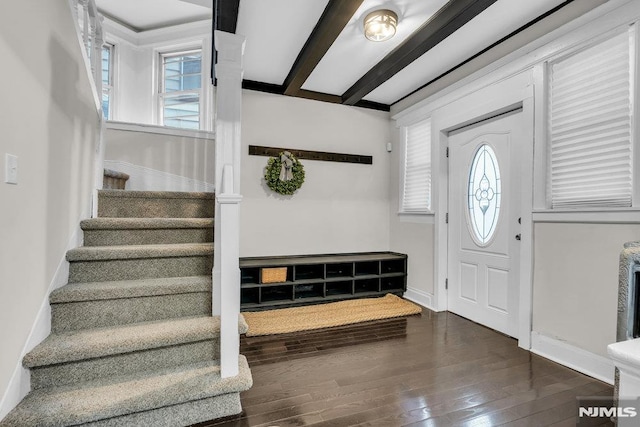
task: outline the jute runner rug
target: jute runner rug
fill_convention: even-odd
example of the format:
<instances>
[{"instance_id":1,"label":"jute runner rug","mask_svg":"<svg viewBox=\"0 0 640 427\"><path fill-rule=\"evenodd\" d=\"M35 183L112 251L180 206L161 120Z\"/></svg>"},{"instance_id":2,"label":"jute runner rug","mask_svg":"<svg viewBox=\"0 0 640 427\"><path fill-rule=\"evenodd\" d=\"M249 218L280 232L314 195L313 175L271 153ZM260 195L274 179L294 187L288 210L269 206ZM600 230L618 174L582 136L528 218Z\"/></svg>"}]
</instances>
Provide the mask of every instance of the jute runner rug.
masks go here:
<instances>
[{"instance_id":1,"label":"jute runner rug","mask_svg":"<svg viewBox=\"0 0 640 427\"><path fill-rule=\"evenodd\" d=\"M412 315L421 313L421 307L392 294L378 298L365 298L331 303L254 312L242 312L244 317L249 326L246 336L253 336L268 335L311 330L390 318Z\"/></svg>"}]
</instances>

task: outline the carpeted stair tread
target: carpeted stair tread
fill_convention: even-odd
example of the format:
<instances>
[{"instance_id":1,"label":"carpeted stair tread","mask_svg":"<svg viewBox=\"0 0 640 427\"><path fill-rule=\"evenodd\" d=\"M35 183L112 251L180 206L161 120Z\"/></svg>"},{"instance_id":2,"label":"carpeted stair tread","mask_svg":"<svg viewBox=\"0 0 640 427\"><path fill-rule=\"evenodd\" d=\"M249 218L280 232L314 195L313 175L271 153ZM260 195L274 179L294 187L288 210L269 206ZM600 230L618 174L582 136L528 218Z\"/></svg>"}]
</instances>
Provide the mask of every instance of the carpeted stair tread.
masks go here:
<instances>
[{"instance_id":1,"label":"carpeted stair tread","mask_svg":"<svg viewBox=\"0 0 640 427\"><path fill-rule=\"evenodd\" d=\"M219 335L220 325L219 317L202 316L204 317L183 318L139 323L92 329L80 330L50 335L23 358L23 365L29 368L107 356L112 355L199 341L215 338ZM246 333L248 326L241 315L239 321L239 334Z\"/></svg>"},{"instance_id":2,"label":"carpeted stair tread","mask_svg":"<svg viewBox=\"0 0 640 427\"><path fill-rule=\"evenodd\" d=\"M84 246L67 251L67 261L71 262L76 261L95 261L131 259L154 258L186 257L191 256L207 256L213 254L213 243L185 243L180 244L129 245L105 246Z\"/></svg>"},{"instance_id":3,"label":"carpeted stair tread","mask_svg":"<svg viewBox=\"0 0 640 427\"><path fill-rule=\"evenodd\" d=\"M168 229L211 228L214 224L213 218L117 218L106 217L102 218L92 218L81 221L81 226L82 230L126 230L149 229Z\"/></svg>"},{"instance_id":4,"label":"carpeted stair tread","mask_svg":"<svg viewBox=\"0 0 640 427\"><path fill-rule=\"evenodd\" d=\"M220 378L219 361L203 362L164 370L97 382L86 383L82 386L41 389L33 391L3 420L2 425L9 427L28 427L32 426L45 427L76 425L164 407L231 393L236 393L247 390L252 386L252 377L245 357L241 355L239 359L239 375L231 378Z\"/></svg>"},{"instance_id":5,"label":"carpeted stair tread","mask_svg":"<svg viewBox=\"0 0 640 427\"><path fill-rule=\"evenodd\" d=\"M210 192L182 192L160 191L146 191L100 190L98 194L102 197L123 198L139 198L156 199L160 198L167 199L192 199L215 200L215 194Z\"/></svg>"},{"instance_id":6,"label":"carpeted stair tread","mask_svg":"<svg viewBox=\"0 0 640 427\"><path fill-rule=\"evenodd\" d=\"M157 278L132 280L76 283L70 283L50 293L50 303L54 304L61 303L130 298L188 293L211 292L212 280L210 276L194 276L190 277Z\"/></svg>"}]
</instances>

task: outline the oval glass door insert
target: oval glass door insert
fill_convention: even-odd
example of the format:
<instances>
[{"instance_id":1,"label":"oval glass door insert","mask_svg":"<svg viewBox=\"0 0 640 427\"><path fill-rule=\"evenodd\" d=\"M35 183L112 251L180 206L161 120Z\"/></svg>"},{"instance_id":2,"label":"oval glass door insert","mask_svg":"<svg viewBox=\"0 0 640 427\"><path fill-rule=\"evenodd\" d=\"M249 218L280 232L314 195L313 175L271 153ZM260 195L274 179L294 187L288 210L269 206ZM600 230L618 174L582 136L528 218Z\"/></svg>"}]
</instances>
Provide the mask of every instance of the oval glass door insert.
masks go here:
<instances>
[{"instance_id":1,"label":"oval glass door insert","mask_svg":"<svg viewBox=\"0 0 640 427\"><path fill-rule=\"evenodd\" d=\"M495 232L500 212L501 200L501 187L500 172L495 152L486 142L477 149L470 167L468 189L468 217L473 238L479 246L488 246Z\"/></svg>"}]
</instances>

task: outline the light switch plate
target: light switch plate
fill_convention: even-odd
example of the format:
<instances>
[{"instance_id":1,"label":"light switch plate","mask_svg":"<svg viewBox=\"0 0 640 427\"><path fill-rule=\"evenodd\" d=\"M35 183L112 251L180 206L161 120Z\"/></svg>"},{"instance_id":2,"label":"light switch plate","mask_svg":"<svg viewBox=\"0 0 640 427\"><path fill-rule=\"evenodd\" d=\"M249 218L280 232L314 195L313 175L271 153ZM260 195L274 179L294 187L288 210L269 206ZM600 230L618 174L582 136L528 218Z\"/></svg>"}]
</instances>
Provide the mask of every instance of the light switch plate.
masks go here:
<instances>
[{"instance_id":1,"label":"light switch plate","mask_svg":"<svg viewBox=\"0 0 640 427\"><path fill-rule=\"evenodd\" d=\"M18 184L18 158L17 156L5 153L5 183L12 184Z\"/></svg>"}]
</instances>

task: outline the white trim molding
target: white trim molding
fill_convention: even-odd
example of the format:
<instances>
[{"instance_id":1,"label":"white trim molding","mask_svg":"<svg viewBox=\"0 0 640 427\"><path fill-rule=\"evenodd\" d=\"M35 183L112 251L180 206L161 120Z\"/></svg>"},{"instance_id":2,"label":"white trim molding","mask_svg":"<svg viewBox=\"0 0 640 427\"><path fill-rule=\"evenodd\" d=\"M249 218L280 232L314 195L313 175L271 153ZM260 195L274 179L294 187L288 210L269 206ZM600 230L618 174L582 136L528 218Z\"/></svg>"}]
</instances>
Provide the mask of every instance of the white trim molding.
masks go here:
<instances>
[{"instance_id":1,"label":"white trim molding","mask_svg":"<svg viewBox=\"0 0 640 427\"><path fill-rule=\"evenodd\" d=\"M147 124L143 124L115 121L106 121L106 129L120 130L133 132L137 132L153 134L204 139L215 139L215 132L211 131L199 130L184 129Z\"/></svg>"},{"instance_id":2,"label":"white trim molding","mask_svg":"<svg viewBox=\"0 0 640 427\"><path fill-rule=\"evenodd\" d=\"M587 375L610 384L614 384L614 363L609 359L600 355L593 353L563 341L532 331L531 336L531 352Z\"/></svg>"},{"instance_id":3,"label":"white trim molding","mask_svg":"<svg viewBox=\"0 0 640 427\"><path fill-rule=\"evenodd\" d=\"M636 209L627 209L623 210L609 209L604 210L582 210L578 211L560 210L537 210L533 212L533 219L534 223L586 223L609 224L636 224L640 223L640 210Z\"/></svg>"},{"instance_id":4,"label":"white trim molding","mask_svg":"<svg viewBox=\"0 0 640 427\"><path fill-rule=\"evenodd\" d=\"M406 299L416 303L430 310L435 311L440 311L432 304L433 295L417 288L413 288L408 286L402 297Z\"/></svg>"}]
</instances>

